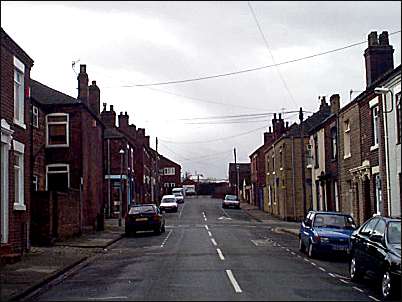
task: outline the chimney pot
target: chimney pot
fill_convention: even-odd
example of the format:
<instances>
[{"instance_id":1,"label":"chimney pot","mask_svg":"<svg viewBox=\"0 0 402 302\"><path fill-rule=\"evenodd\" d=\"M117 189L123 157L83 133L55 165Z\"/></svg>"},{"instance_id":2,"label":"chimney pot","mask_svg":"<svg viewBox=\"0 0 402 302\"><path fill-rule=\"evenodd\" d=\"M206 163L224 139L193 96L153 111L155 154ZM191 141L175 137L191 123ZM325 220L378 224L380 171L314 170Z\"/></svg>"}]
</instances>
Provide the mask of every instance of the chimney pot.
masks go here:
<instances>
[{"instance_id":1,"label":"chimney pot","mask_svg":"<svg viewBox=\"0 0 402 302\"><path fill-rule=\"evenodd\" d=\"M106 108L107 104L105 103L103 103L103 111L106 111Z\"/></svg>"},{"instance_id":2,"label":"chimney pot","mask_svg":"<svg viewBox=\"0 0 402 302\"><path fill-rule=\"evenodd\" d=\"M126 117L127 115L127 110L125 113Z\"/></svg>"},{"instance_id":3,"label":"chimney pot","mask_svg":"<svg viewBox=\"0 0 402 302\"><path fill-rule=\"evenodd\" d=\"M110 105L110 111L114 111L114 105Z\"/></svg>"},{"instance_id":4,"label":"chimney pot","mask_svg":"<svg viewBox=\"0 0 402 302\"><path fill-rule=\"evenodd\" d=\"M96 81L94 79L92 82L92 85L96 85Z\"/></svg>"},{"instance_id":5,"label":"chimney pot","mask_svg":"<svg viewBox=\"0 0 402 302\"><path fill-rule=\"evenodd\" d=\"M281 117L281 113L279 113L279 120L283 119Z\"/></svg>"},{"instance_id":6,"label":"chimney pot","mask_svg":"<svg viewBox=\"0 0 402 302\"><path fill-rule=\"evenodd\" d=\"M80 73L86 73L86 64L80 64Z\"/></svg>"},{"instance_id":7,"label":"chimney pot","mask_svg":"<svg viewBox=\"0 0 402 302\"><path fill-rule=\"evenodd\" d=\"M371 32L368 36L368 46L374 46L378 45L378 40L377 33L378 32L375 31Z\"/></svg>"},{"instance_id":8,"label":"chimney pot","mask_svg":"<svg viewBox=\"0 0 402 302\"><path fill-rule=\"evenodd\" d=\"M379 36L379 43L380 45L385 46L389 45L388 33L387 31L383 31Z\"/></svg>"}]
</instances>

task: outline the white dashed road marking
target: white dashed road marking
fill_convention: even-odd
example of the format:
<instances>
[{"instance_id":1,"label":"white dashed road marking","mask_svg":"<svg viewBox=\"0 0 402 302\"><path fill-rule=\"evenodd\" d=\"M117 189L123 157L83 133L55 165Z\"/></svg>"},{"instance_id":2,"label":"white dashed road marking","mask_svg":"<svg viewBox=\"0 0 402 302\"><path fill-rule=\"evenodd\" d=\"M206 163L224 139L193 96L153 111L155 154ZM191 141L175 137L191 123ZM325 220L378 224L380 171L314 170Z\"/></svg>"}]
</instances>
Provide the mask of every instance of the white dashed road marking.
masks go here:
<instances>
[{"instance_id":1,"label":"white dashed road marking","mask_svg":"<svg viewBox=\"0 0 402 302\"><path fill-rule=\"evenodd\" d=\"M102 297L86 298L89 300L111 300L122 299L126 299L129 297L125 296L116 296L114 297Z\"/></svg>"},{"instance_id":2,"label":"white dashed road marking","mask_svg":"<svg viewBox=\"0 0 402 302\"><path fill-rule=\"evenodd\" d=\"M211 238L211 242L212 242L214 246L217 246L217 244L215 240L213 239L215 238Z\"/></svg>"},{"instance_id":3,"label":"white dashed road marking","mask_svg":"<svg viewBox=\"0 0 402 302\"><path fill-rule=\"evenodd\" d=\"M332 273L328 273L328 275L334 278L336 278L336 276Z\"/></svg>"},{"instance_id":4,"label":"white dashed road marking","mask_svg":"<svg viewBox=\"0 0 402 302\"><path fill-rule=\"evenodd\" d=\"M351 282L346 281L343 279L339 279L340 281L346 284L349 284Z\"/></svg>"},{"instance_id":5,"label":"white dashed road marking","mask_svg":"<svg viewBox=\"0 0 402 302\"><path fill-rule=\"evenodd\" d=\"M242 291L234 276L233 275L232 271L230 270L226 270L226 274L227 272L228 277L232 284L234 288L236 293L241 293Z\"/></svg>"},{"instance_id":6,"label":"white dashed road marking","mask_svg":"<svg viewBox=\"0 0 402 302\"><path fill-rule=\"evenodd\" d=\"M212 237L212 233L209 231L208 230L208 234L211 238Z\"/></svg>"},{"instance_id":7,"label":"white dashed road marking","mask_svg":"<svg viewBox=\"0 0 402 302\"><path fill-rule=\"evenodd\" d=\"M368 297L375 301L381 301L379 300L374 297L370 295Z\"/></svg>"},{"instance_id":8,"label":"white dashed road marking","mask_svg":"<svg viewBox=\"0 0 402 302\"><path fill-rule=\"evenodd\" d=\"M217 247L217 252L221 260L224 260L225 259L220 249L218 248Z\"/></svg>"},{"instance_id":9,"label":"white dashed road marking","mask_svg":"<svg viewBox=\"0 0 402 302\"><path fill-rule=\"evenodd\" d=\"M324 268L320 267L319 268L320 270L324 272L326 272L326 270Z\"/></svg>"},{"instance_id":10,"label":"white dashed road marking","mask_svg":"<svg viewBox=\"0 0 402 302\"><path fill-rule=\"evenodd\" d=\"M361 289L355 286L353 286L353 290L354 289L358 291L363 293L364 291Z\"/></svg>"},{"instance_id":11,"label":"white dashed road marking","mask_svg":"<svg viewBox=\"0 0 402 302\"><path fill-rule=\"evenodd\" d=\"M209 230L208 225L205 225L206 230Z\"/></svg>"},{"instance_id":12,"label":"white dashed road marking","mask_svg":"<svg viewBox=\"0 0 402 302\"><path fill-rule=\"evenodd\" d=\"M168 234L162 243L160 247L163 248L167 241L172 232L172 230L170 230Z\"/></svg>"}]
</instances>

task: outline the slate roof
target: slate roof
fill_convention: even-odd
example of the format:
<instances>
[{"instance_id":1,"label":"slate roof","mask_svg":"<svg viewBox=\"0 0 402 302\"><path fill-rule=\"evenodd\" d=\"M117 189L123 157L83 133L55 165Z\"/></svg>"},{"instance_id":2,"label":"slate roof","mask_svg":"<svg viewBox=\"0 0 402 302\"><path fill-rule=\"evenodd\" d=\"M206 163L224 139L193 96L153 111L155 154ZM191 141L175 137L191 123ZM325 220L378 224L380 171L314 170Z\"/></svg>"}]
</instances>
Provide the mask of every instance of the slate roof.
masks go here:
<instances>
[{"instance_id":1,"label":"slate roof","mask_svg":"<svg viewBox=\"0 0 402 302\"><path fill-rule=\"evenodd\" d=\"M32 98L39 103L45 105L50 105L57 104L61 105L66 104L77 104L81 103L81 101L49 87L35 80L31 79L30 84L31 82L31 98Z\"/></svg>"},{"instance_id":2,"label":"slate roof","mask_svg":"<svg viewBox=\"0 0 402 302\"><path fill-rule=\"evenodd\" d=\"M114 128L106 128L104 131L104 138L125 138L125 137L121 132Z\"/></svg>"}]
</instances>

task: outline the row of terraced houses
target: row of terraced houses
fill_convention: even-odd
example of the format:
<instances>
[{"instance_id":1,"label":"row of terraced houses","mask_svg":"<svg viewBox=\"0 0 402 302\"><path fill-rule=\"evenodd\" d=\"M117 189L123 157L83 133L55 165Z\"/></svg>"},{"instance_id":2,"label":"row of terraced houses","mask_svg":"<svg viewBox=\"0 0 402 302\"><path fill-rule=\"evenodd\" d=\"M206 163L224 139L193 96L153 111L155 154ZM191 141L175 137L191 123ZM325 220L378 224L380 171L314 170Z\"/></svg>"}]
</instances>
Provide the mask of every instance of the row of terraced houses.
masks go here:
<instances>
[{"instance_id":1,"label":"row of terraced houses","mask_svg":"<svg viewBox=\"0 0 402 302\"><path fill-rule=\"evenodd\" d=\"M394 50L389 41L387 32L371 32L368 36L368 46L364 53L366 76L366 89L341 108L339 94L333 93L328 100L324 97L319 97L319 109L306 119L300 107L299 122L289 126L280 114L272 119L272 125L263 137L263 144L250 155L251 179L250 183L249 202L270 213L285 220L301 220L309 210L339 211L351 214L359 224L375 214L400 217L402 196L401 161L401 66L394 68L393 54Z\"/></svg>"},{"instance_id":2,"label":"row of terraced houses","mask_svg":"<svg viewBox=\"0 0 402 302\"><path fill-rule=\"evenodd\" d=\"M170 192L173 187L180 186L181 178L181 166L160 154L150 146L150 136L146 135L145 130L129 123L129 114L121 112L117 117L112 104L108 108L105 102L100 112L100 90L95 80L89 86L89 79L85 65L81 65L78 77L78 97L71 97L31 78L30 73L34 60L1 28L1 210L0 217L1 235L0 254L4 257L20 254L30 248L31 243L47 244L86 232L102 230L105 218L124 217L130 205L137 203L153 203L158 204L161 196Z\"/></svg>"}]
</instances>

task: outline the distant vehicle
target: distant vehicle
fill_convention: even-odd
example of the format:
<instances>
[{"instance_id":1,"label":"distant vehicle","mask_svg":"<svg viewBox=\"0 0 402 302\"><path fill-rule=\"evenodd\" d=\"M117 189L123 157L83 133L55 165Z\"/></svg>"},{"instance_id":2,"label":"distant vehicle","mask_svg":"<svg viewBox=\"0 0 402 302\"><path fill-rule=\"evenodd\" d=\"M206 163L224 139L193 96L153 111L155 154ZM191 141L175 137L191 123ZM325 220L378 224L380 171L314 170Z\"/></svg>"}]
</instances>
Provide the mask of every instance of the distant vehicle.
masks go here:
<instances>
[{"instance_id":1,"label":"distant vehicle","mask_svg":"<svg viewBox=\"0 0 402 302\"><path fill-rule=\"evenodd\" d=\"M184 195L183 197L182 193L178 192L176 192L172 194L176 197L177 203L184 203Z\"/></svg>"},{"instance_id":2,"label":"distant vehicle","mask_svg":"<svg viewBox=\"0 0 402 302\"><path fill-rule=\"evenodd\" d=\"M196 194L195 185L183 185L183 189L185 190L185 195L188 196L194 195Z\"/></svg>"},{"instance_id":3,"label":"distant vehicle","mask_svg":"<svg viewBox=\"0 0 402 302\"><path fill-rule=\"evenodd\" d=\"M164 216L156 205L152 204L143 204L139 205L132 205L128 213L125 218L125 234L128 235L134 234L138 231L146 231L151 230L158 234L165 232L165 221Z\"/></svg>"},{"instance_id":4,"label":"distant vehicle","mask_svg":"<svg viewBox=\"0 0 402 302\"><path fill-rule=\"evenodd\" d=\"M337 212L314 211L310 211L302 222L299 231L299 251L307 251L308 257L312 258L317 256L322 253L334 252L348 254L350 253L350 237L356 226L354 220L350 215Z\"/></svg>"},{"instance_id":5,"label":"distant vehicle","mask_svg":"<svg viewBox=\"0 0 402 302\"><path fill-rule=\"evenodd\" d=\"M351 240L351 256L349 264L349 273L352 281L359 281L366 275L374 279L379 281L382 298L387 299L393 297L401 293L401 219L385 217L377 215L368 220L352 233Z\"/></svg>"},{"instance_id":6,"label":"distant vehicle","mask_svg":"<svg viewBox=\"0 0 402 302\"><path fill-rule=\"evenodd\" d=\"M178 211L178 207L177 200L175 196L176 195L164 195L162 198L160 205L160 209L165 212L176 212Z\"/></svg>"},{"instance_id":7,"label":"distant vehicle","mask_svg":"<svg viewBox=\"0 0 402 302\"><path fill-rule=\"evenodd\" d=\"M184 188L173 188L172 190L172 194L176 193L180 193L184 196L185 196L185 192Z\"/></svg>"},{"instance_id":8,"label":"distant vehicle","mask_svg":"<svg viewBox=\"0 0 402 302\"><path fill-rule=\"evenodd\" d=\"M222 208L234 207L240 209L240 202L236 195L225 195L225 196L222 202Z\"/></svg>"}]
</instances>

